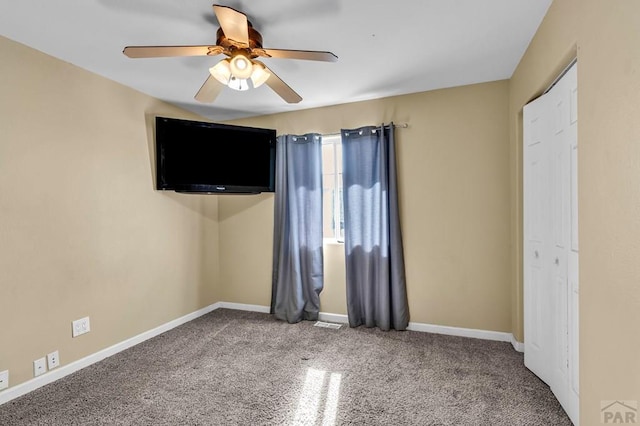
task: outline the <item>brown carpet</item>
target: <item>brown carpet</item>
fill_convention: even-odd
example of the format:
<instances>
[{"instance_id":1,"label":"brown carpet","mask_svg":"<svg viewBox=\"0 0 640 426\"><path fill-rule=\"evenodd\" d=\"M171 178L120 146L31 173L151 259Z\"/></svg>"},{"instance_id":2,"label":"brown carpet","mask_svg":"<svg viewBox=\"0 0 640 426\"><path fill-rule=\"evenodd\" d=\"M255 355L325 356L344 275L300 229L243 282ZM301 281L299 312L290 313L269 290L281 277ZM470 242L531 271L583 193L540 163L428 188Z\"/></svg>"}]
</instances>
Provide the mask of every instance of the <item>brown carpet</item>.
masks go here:
<instances>
[{"instance_id":1,"label":"brown carpet","mask_svg":"<svg viewBox=\"0 0 640 426\"><path fill-rule=\"evenodd\" d=\"M338 330L315 327L309 322L290 325L265 314L220 309L111 357L24 396L0 406L0 425L371 425L571 425L569 420L547 386L523 366L523 356L506 343L414 332L384 332L374 329L344 327Z\"/></svg>"}]
</instances>

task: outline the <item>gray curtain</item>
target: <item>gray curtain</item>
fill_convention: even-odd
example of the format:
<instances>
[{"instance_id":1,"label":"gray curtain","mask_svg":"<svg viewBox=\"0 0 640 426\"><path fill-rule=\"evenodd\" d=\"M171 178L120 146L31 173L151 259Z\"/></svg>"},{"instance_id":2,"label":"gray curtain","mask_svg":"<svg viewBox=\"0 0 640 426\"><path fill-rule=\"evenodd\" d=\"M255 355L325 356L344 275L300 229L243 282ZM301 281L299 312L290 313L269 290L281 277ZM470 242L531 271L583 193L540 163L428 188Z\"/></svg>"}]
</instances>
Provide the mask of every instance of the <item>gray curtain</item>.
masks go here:
<instances>
[{"instance_id":1,"label":"gray curtain","mask_svg":"<svg viewBox=\"0 0 640 426\"><path fill-rule=\"evenodd\" d=\"M273 262L271 313L279 319L294 323L303 320L317 320L320 307L319 295L323 287L322 182L322 161L321 136L317 134L308 134L299 136L289 135L278 136L276 154L276 178Z\"/></svg>"},{"instance_id":2,"label":"gray curtain","mask_svg":"<svg viewBox=\"0 0 640 426\"><path fill-rule=\"evenodd\" d=\"M370 126L357 129L341 131L343 148L343 173L345 224L345 238L348 318L351 327L362 325L388 330L392 328L398 330L406 330L409 320L401 230L399 221L394 132L392 125L377 127Z\"/></svg>"}]
</instances>

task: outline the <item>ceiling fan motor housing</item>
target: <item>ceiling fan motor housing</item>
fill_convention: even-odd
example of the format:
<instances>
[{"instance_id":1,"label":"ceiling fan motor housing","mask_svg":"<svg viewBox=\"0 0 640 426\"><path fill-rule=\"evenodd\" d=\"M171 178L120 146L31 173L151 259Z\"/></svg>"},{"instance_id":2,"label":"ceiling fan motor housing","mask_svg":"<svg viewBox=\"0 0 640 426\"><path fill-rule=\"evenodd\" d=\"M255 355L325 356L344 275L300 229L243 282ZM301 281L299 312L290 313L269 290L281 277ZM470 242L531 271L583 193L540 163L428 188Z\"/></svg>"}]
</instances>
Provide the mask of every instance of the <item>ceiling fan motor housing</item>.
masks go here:
<instances>
[{"instance_id":1,"label":"ceiling fan motor housing","mask_svg":"<svg viewBox=\"0 0 640 426\"><path fill-rule=\"evenodd\" d=\"M233 51L237 49L248 49L249 53L253 49L262 49L262 37L260 33L254 29L251 23L247 21L248 25L248 33L249 45L239 42L233 40L226 37L221 27L217 31L217 39L216 44L223 47L229 51ZM259 55L251 54L252 58Z\"/></svg>"}]
</instances>

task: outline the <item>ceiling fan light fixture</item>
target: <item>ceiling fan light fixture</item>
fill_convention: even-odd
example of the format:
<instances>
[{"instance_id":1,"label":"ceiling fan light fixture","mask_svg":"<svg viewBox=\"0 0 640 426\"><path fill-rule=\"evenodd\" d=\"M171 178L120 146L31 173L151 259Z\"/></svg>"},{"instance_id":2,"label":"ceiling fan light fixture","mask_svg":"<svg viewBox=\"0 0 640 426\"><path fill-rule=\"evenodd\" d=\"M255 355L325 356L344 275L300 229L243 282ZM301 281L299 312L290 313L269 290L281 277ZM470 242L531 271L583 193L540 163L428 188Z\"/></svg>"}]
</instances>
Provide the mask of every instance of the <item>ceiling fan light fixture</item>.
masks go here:
<instances>
[{"instance_id":1,"label":"ceiling fan light fixture","mask_svg":"<svg viewBox=\"0 0 640 426\"><path fill-rule=\"evenodd\" d=\"M232 75L228 83L228 87L235 90L240 91L245 91L249 89L248 81L249 80L245 79L238 78Z\"/></svg>"},{"instance_id":2,"label":"ceiling fan light fixture","mask_svg":"<svg viewBox=\"0 0 640 426\"><path fill-rule=\"evenodd\" d=\"M239 79L247 79L251 76L253 69L251 60L242 54L236 54L230 61L230 69L232 75Z\"/></svg>"},{"instance_id":3,"label":"ceiling fan light fixture","mask_svg":"<svg viewBox=\"0 0 640 426\"><path fill-rule=\"evenodd\" d=\"M260 86L268 80L271 75L265 68L262 64L257 62L253 62L252 72L250 77L254 88L256 88Z\"/></svg>"},{"instance_id":4,"label":"ceiling fan light fixture","mask_svg":"<svg viewBox=\"0 0 640 426\"><path fill-rule=\"evenodd\" d=\"M210 74L217 80L222 84L227 85L231 78L231 71L228 59L224 59L219 62L213 67L209 69Z\"/></svg>"}]
</instances>

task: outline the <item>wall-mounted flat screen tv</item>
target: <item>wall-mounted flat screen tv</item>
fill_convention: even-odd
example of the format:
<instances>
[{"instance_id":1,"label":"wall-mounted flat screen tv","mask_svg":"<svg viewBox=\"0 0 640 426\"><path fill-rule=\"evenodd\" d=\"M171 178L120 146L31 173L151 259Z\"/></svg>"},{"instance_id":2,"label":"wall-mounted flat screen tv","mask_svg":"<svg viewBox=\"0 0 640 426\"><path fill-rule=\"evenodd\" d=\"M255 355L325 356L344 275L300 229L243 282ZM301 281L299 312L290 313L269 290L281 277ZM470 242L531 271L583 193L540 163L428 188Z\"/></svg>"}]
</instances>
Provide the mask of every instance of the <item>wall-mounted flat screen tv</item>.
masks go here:
<instances>
[{"instance_id":1,"label":"wall-mounted flat screen tv","mask_svg":"<svg viewBox=\"0 0 640 426\"><path fill-rule=\"evenodd\" d=\"M156 117L155 139L156 143L157 189L191 193L251 193L274 192L275 178L276 130L267 129L202 122L160 117Z\"/></svg>"}]
</instances>

